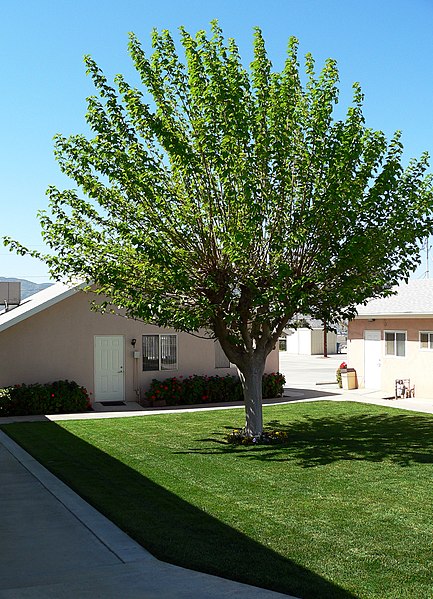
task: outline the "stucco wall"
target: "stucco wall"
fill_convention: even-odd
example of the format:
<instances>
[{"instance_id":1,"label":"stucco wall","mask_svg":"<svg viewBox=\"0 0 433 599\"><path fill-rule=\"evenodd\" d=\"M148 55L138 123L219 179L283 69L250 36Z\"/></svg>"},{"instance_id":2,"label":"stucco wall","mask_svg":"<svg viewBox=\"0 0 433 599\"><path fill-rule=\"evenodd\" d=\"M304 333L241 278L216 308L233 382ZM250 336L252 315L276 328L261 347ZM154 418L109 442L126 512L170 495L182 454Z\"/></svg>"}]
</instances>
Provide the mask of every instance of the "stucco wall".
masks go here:
<instances>
[{"instance_id":1,"label":"stucco wall","mask_svg":"<svg viewBox=\"0 0 433 599\"><path fill-rule=\"evenodd\" d=\"M141 336L145 334L166 333L176 333L171 329L161 329L155 326L113 315L96 313L90 310L91 296L80 292L44 310L0 333L0 387L22 383L47 382L58 379L74 380L93 394L94 388L94 335L123 335L125 342L125 396L127 401L136 400L133 377L134 365L132 338L137 340L136 350L141 351ZM140 387L146 389L153 378L162 379L172 376L188 376L192 374L224 375L228 373L235 374L236 368L215 368L215 350L213 341L194 337L186 333L178 332L178 369L174 371L162 371L142 372L141 360L138 360L138 380ZM273 351L267 361L266 372L279 371L278 351Z\"/></svg>"},{"instance_id":2,"label":"stucco wall","mask_svg":"<svg viewBox=\"0 0 433 599\"><path fill-rule=\"evenodd\" d=\"M406 378L411 379L411 385L415 384L415 392L418 397L433 398L433 350L420 350L419 337L419 331L433 331L433 318L389 319L376 319L372 322L361 319L355 319L349 323L348 336L348 349L347 362L349 367L353 367L357 370L358 383L360 387L364 387L365 378L364 365L365 361L364 350L364 330L371 330L380 331L381 335L380 345L381 349L380 359L381 363L381 387L386 397L394 394L395 379ZM406 331L406 353L405 357L385 355L385 331Z\"/></svg>"}]
</instances>

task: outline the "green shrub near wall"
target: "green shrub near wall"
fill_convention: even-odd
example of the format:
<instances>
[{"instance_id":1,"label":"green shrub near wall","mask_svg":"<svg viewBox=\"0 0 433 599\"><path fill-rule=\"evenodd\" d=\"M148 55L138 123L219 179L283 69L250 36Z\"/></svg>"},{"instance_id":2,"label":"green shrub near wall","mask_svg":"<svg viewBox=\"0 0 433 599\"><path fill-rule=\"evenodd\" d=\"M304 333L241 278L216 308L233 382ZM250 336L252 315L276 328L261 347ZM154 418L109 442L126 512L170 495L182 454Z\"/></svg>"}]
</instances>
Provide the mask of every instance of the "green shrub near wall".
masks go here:
<instances>
[{"instance_id":1,"label":"green shrub near wall","mask_svg":"<svg viewBox=\"0 0 433 599\"><path fill-rule=\"evenodd\" d=\"M150 387L143 398L151 404L164 402L168 405L186 405L210 403L239 402L243 401L243 392L239 378L233 375L219 376L205 376L193 375L187 378L179 377L174 377L163 380L153 379ZM281 373L272 373L263 375L263 399L273 398L282 396L285 379Z\"/></svg>"},{"instance_id":2,"label":"green shrub near wall","mask_svg":"<svg viewBox=\"0 0 433 599\"><path fill-rule=\"evenodd\" d=\"M24 384L0 389L0 416L9 416L32 415L64 413L74 413L84 411L90 407L90 400L87 392L85 388L79 386L75 381L60 380L51 383L41 384L37 383L28 385Z\"/></svg>"}]
</instances>

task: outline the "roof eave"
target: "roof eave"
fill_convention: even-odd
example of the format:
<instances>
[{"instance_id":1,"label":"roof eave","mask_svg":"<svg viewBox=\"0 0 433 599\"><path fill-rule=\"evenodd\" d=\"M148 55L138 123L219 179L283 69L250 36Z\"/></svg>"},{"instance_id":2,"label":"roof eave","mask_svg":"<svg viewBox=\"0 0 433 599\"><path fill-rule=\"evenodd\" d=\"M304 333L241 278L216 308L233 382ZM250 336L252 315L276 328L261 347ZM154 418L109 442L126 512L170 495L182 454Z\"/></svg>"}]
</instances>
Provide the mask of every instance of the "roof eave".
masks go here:
<instances>
[{"instance_id":1,"label":"roof eave","mask_svg":"<svg viewBox=\"0 0 433 599\"><path fill-rule=\"evenodd\" d=\"M399 313L385 313L359 314L355 316L356 321L357 320L386 319L404 319L429 318L433 318L433 313L414 313L403 312Z\"/></svg>"},{"instance_id":2,"label":"roof eave","mask_svg":"<svg viewBox=\"0 0 433 599\"><path fill-rule=\"evenodd\" d=\"M14 326L36 314L48 308L73 295L86 286L86 283L81 283L65 290L54 297L48 299L40 304L28 307L28 310L20 311L12 318L3 323L0 323L0 333Z\"/></svg>"}]
</instances>

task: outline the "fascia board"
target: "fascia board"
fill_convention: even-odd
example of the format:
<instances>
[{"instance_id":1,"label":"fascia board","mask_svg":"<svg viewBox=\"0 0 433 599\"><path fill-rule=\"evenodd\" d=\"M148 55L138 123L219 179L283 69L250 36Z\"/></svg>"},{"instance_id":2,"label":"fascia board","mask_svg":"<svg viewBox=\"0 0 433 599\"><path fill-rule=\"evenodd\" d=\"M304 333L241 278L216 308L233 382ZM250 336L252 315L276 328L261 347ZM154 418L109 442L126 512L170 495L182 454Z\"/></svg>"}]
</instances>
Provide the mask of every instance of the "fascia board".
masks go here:
<instances>
[{"instance_id":1,"label":"fascia board","mask_svg":"<svg viewBox=\"0 0 433 599\"><path fill-rule=\"evenodd\" d=\"M364 314L355 316L354 320L360 320L383 319L418 319L422 318L424 319L433 318L433 313L405 313L400 313L372 314Z\"/></svg>"}]
</instances>

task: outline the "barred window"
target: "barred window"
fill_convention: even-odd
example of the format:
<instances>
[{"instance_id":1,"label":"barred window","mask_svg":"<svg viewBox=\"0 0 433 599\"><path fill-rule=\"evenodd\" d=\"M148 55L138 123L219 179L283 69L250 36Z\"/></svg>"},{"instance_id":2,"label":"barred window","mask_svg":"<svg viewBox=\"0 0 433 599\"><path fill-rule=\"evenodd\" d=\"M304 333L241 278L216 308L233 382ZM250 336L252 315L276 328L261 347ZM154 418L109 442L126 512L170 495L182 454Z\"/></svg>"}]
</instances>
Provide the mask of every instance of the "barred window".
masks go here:
<instances>
[{"instance_id":1,"label":"barred window","mask_svg":"<svg viewBox=\"0 0 433 599\"><path fill-rule=\"evenodd\" d=\"M143 335L142 339L143 371L170 370L177 370L177 335L164 334L158 335Z\"/></svg>"}]
</instances>

